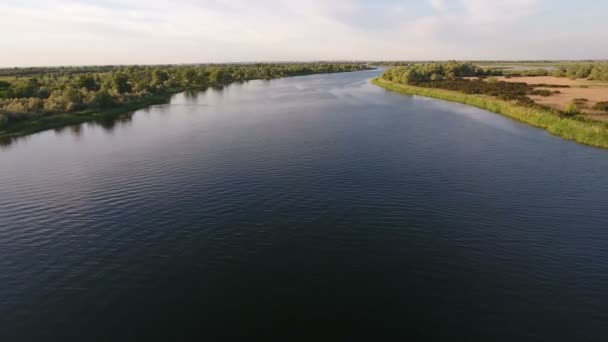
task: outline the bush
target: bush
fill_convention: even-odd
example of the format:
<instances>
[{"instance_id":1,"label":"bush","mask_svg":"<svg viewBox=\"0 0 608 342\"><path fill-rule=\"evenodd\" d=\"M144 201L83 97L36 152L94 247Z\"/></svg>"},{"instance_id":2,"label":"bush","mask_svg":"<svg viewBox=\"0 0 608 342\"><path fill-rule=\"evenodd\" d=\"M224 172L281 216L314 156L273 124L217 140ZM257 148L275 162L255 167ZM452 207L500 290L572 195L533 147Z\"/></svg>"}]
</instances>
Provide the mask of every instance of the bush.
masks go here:
<instances>
[{"instance_id":1,"label":"bush","mask_svg":"<svg viewBox=\"0 0 608 342\"><path fill-rule=\"evenodd\" d=\"M608 112L608 101L602 101L604 102L599 102L594 105L593 108L595 110L601 111Z\"/></svg>"},{"instance_id":2,"label":"bush","mask_svg":"<svg viewBox=\"0 0 608 342\"><path fill-rule=\"evenodd\" d=\"M101 91L97 93L96 93L93 99L92 104L101 108L105 108L114 106L115 102L111 95L106 91Z\"/></svg>"},{"instance_id":3,"label":"bush","mask_svg":"<svg viewBox=\"0 0 608 342\"><path fill-rule=\"evenodd\" d=\"M535 89L530 92L530 95L536 95L546 97L553 95L553 92L549 90L543 89Z\"/></svg>"},{"instance_id":4,"label":"bush","mask_svg":"<svg viewBox=\"0 0 608 342\"><path fill-rule=\"evenodd\" d=\"M496 77L492 76L491 76L489 77L488 77L486 81L489 83L493 84L498 83L498 79Z\"/></svg>"},{"instance_id":5,"label":"bush","mask_svg":"<svg viewBox=\"0 0 608 342\"><path fill-rule=\"evenodd\" d=\"M578 106L574 103L572 101L565 109L563 112L563 115L566 116L570 117L573 116L580 114L580 110Z\"/></svg>"},{"instance_id":6,"label":"bush","mask_svg":"<svg viewBox=\"0 0 608 342\"><path fill-rule=\"evenodd\" d=\"M535 103L526 95L530 95L534 90L531 86L525 83L517 82L512 82L498 81L494 83L485 81L480 79L473 80L467 79L457 78L455 79L446 79L442 81L426 82L412 82L409 84L427 88L438 88L442 89L462 92L466 94L480 94L492 96L505 100L512 100L524 103L529 106Z\"/></svg>"}]
</instances>

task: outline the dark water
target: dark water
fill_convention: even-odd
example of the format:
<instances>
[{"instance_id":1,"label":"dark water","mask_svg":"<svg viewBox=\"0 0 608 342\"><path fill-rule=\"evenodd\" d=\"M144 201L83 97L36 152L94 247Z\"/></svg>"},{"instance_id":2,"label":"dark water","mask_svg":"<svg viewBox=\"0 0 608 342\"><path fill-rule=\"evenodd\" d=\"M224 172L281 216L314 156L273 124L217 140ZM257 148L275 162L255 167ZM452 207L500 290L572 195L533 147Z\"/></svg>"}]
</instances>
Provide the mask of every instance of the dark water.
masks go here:
<instances>
[{"instance_id":1,"label":"dark water","mask_svg":"<svg viewBox=\"0 0 608 342\"><path fill-rule=\"evenodd\" d=\"M258 336L321 340L371 336L373 340L412 336L424 340L461 340L512 341L532 340L605 341L608 337L608 151L578 145L491 113L451 103L392 94L367 83L376 71L251 82L196 94L174 96L170 104L139 111L121 120L41 133L3 147L0 153L0 340L140 340L146 337L199 337L206 341Z\"/></svg>"}]
</instances>

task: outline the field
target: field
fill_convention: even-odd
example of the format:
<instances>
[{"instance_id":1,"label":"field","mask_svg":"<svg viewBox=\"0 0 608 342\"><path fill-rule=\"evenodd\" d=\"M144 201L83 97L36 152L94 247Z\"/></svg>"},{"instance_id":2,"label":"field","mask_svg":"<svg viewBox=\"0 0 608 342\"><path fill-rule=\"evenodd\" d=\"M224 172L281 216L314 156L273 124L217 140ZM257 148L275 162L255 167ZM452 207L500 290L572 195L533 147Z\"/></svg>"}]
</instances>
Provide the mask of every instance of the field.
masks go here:
<instances>
[{"instance_id":1,"label":"field","mask_svg":"<svg viewBox=\"0 0 608 342\"><path fill-rule=\"evenodd\" d=\"M545 97L532 95L528 96L538 104L546 105L559 110L563 110L571 103L578 99L577 105L585 116L595 119L604 121L608 121L608 113L590 109L598 102L608 101L608 82L592 81L581 79L573 80L566 78L561 78L550 76L542 76L540 77L514 77L510 78L502 77L497 77L498 80L509 82L522 82L530 84L542 84L568 86L570 88L559 88L535 87L535 89L557 90L561 93ZM587 99L583 102L579 99Z\"/></svg>"}]
</instances>

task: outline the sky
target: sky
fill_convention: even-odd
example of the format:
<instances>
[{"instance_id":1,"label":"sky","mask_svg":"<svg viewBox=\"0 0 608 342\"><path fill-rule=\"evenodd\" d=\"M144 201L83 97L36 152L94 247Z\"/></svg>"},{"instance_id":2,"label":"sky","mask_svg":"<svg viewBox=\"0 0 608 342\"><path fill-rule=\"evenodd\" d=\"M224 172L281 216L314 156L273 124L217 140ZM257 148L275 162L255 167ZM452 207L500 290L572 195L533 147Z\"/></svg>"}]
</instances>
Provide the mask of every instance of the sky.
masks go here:
<instances>
[{"instance_id":1,"label":"sky","mask_svg":"<svg viewBox=\"0 0 608 342\"><path fill-rule=\"evenodd\" d=\"M608 1L603 0L340 0L171 0L0 0L0 67L25 66L136 64L160 64L271 61L354 60L543 59L608 59Z\"/></svg>"}]
</instances>

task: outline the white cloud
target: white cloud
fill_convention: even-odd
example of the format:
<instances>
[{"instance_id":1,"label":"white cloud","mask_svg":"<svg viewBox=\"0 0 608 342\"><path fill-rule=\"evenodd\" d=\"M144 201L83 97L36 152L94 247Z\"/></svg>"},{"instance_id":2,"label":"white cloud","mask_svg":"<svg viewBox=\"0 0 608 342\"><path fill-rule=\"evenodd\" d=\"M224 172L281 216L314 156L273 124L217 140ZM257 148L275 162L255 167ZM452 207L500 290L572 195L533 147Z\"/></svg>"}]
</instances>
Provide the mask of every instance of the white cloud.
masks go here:
<instances>
[{"instance_id":1,"label":"white cloud","mask_svg":"<svg viewBox=\"0 0 608 342\"><path fill-rule=\"evenodd\" d=\"M435 9L439 11L443 11L447 10L448 7L447 6L446 0L429 0L430 5Z\"/></svg>"},{"instance_id":2,"label":"white cloud","mask_svg":"<svg viewBox=\"0 0 608 342\"><path fill-rule=\"evenodd\" d=\"M542 50L536 51L533 42L540 41L549 34L559 35L549 29L524 32L518 27L531 21L543 6L550 6L546 0L433 0L424 0L424 4L433 8L434 12L425 12L411 2L396 0L373 2L361 0L311 0L303 1L281 0L177 0L169 2L162 0L4 0L0 5L0 31L11 33L0 36L0 66L29 65L210 62L267 60L368 59L420 59L485 58L525 58L530 55L542 55ZM575 32L568 38L576 41L583 34ZM600 31L608 32L605 22L600 22ZM594 47L588 51L608 51Z\"/></svg>"}]
</instances>

